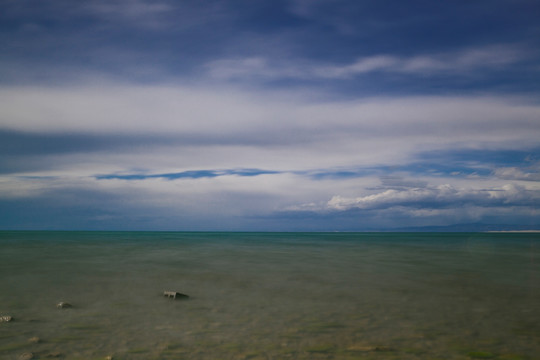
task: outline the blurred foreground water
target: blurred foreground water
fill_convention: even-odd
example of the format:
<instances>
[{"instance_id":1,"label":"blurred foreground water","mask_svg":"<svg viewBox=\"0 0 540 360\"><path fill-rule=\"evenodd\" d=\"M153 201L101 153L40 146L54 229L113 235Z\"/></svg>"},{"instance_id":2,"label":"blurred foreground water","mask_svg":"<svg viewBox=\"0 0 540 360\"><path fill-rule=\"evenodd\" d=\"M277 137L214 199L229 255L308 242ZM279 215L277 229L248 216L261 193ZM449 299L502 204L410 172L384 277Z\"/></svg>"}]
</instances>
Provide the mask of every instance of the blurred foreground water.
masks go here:
<instances>
[{"instance_id":1,"label":"blurred foreground water","mask_svg":"<svg viewBox=\"0 0 540 360\"><path fill-rule=\"evenodd\" d=\"M16 359L23 353L31 352L35 358L100 359L112 356L116 359L467 359L484 358L515 360L540 359L540 234L484 233L179 233L153 232L9 232L0 232L0 315L12 315L13 321L0 323L0 359ZM163 297L164 289L190 294L190 300L174 300ZM57 309L56 304L62 301L71 303L73 308Z\"/></svg>"}]
</instances>

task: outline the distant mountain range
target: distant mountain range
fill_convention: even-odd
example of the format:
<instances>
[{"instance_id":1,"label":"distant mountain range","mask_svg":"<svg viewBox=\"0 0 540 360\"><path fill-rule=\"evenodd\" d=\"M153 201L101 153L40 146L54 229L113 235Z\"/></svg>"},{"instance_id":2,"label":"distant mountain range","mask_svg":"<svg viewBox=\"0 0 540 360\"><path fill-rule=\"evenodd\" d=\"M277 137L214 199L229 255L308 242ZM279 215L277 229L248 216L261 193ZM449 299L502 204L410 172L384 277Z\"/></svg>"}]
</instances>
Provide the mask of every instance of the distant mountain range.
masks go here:
<instances>
[{"instance_id":1,"label":"distant mountain range","mask_svg":"<svg viewBox=\"0 0 540 360\"><path fill-rule=\"evenodd\" d=\"M517 225L495 224L471 223L466 224L457 224L445 226L435 226L413 227L409 227L395 228L388 231L420 232L514 232L512 231L521 232L540 232L540 225Z\"/></svg>"}]
</instances>

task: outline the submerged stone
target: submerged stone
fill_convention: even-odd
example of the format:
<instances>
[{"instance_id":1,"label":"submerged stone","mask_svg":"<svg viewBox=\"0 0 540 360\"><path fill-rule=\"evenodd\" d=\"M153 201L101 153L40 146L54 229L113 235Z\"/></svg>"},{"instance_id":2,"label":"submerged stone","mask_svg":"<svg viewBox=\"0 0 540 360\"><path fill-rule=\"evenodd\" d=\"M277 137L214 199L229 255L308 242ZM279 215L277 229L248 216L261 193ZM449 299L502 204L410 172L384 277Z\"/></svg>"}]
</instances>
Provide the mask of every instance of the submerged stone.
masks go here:
<instances>
[{"instance_id":1,"label":"submerged stone","mask_svg":"<svg viewBox=\"0 0 540 360\"><path fill-rule=\"evenodd\" d=\"M25 353L24 353L19 356L19 360L30 360L34 358L34 357L33 353L29 352Z\"/></svg>"},{"instance_id":2,"label":"submerged stone","mask_svg":"<svg viewBox=\"0 0 540 360\"><path fill-rule=\"evenodd\" d=\"M45 357L50 358L57 358L62 356L62 353L61 353L57 351L53 351L55 352L51 352L46 355L45 356Z\"/></svg>"},{"instance_id":3,"label":"submerged stone","mask_svg":"<svg viewBox=\"0 0 540 360\"><path fill-rule=\"evenodd\" d=\"M376 347L377 346L361 345L352 345L347 348L348 351L361 352L366 352L375 351Z\"/></svg>"},{"instance_id":4,"label":"submerged stone","mask_svg":"<svg viewBox=\"0 0 540 360\"><path fill-rule=\"evenodd\" d=\"M11 322L13 320L12 316L6 315L2 316L0 316L0 323L3 322Z\"/></svg>"},{"instance_id":5,"label":"submerged stone","mask_svg":"<svg viewBox=\"0 0 540 360\"><path fill-rule=\"evenodd\" d=\"M69 303L65 302L60 302L56 305L57 307L58 308L62 308L60 309L66 308L70 308L73 306Z\"/></svg>"},{"instance_id":6,"label":"submerged stone","mask_svg":"<svg viewBox=\"0 0 540 360\"><path fill-rule=\"evenodd\" d=\"M169 298L176 299L188 299L189 297L188 295L184 294L174 291L164 291L164 296Z\"/></svg>"},{"instance_id":7,"label":"submerged stone","mask_svg":"<svg viewBox=\"0 0 540 360\"><path fill-rule=\"evenodd\" d=\"M390 347L384 346L362 345L360 345L360 344L358 345L353 345L347 348L348 351L359 352L389 352L394 350Z\"/></svg>"},{"instance_id":8,"label":"submerged stone","mask_svg":"<svg viewBox=\"0 0 540 360\"><path fill-rule=\"evenodd\" d=\"M375 346L374 349L374 351L385 352L389 352L394 351L394 349L386 346Z\"/></svg>"},{"instance_id":9,"label":"submerged stone","mask_svg":"<svg viewBox=\"0 0 540 360\"><path fill-rule=\"evenodd\" d=\"M495 355L489 352L481 351L472 351L474 352L470 352L467 354L470 358L477 359L490 359L495 357Z\"/></svg>"},{"instance_id":10,"label":"submerged stone","mask_svg":"<svg viewBox=\"0 0 540 360\"><path fill-rule=\"evenodd\" d=\"M314 346L306 349L307 352L310 353L330 353L335 351L336 349L336 347L332 344L319 344L321 345Z\"/></svg>"},{"instance_id":11,"label":"submerged stone","mask_svg":"<svg viewBox=\"0 0 540 360\"><path fill-rule=\"evenodd\" d=\"M40 338L38 337L33 337L31 338L30 339L29 337L28 342L33 343L38 343L40 342Z\"/></svg>"}]
</instances>

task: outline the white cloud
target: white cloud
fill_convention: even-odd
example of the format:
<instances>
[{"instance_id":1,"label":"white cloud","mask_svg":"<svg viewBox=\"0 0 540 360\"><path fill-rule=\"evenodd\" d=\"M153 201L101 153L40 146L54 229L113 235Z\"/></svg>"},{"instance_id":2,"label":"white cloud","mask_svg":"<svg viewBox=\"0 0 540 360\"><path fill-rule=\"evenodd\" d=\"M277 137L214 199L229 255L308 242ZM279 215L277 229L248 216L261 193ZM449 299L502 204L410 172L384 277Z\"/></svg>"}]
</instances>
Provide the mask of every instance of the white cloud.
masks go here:
<instances>
[{"instance_id":1,"label":"white cloud","mask_svg":"<svg viewBox=\"0 0 540 360\"><path fill-rule=\"evenodd\" d=\"M333 196L326 205L327 209L341 211L352 209L371 209L399 207L408 207L426 209L436 209L449 207L453 208L473 205L483 207L532 206L540 200L540 189L532 190L512 184L507 184L500 187L487 189L457 188L448 184L423 188L415 188L398 190L392 189L377 193L354 198L350 198L339 196Z\"/></svg>"},{"instance_id":2,"label":"white cloud","mask_svg":"<svg viewBox=\"0 0 540 360\"><path fill-rule=\"evenodd\" d=\"M490 69L498 69L504 66L517 64L529 58L527 52L516 46L508 45L493 45L480 48L473 48L441 53L407 56L399 56L387 54L373 55L359 58L351 63L342 65L301 62L273 61L260 57L252 57L232 59L222 59L210 62L205 65L210 76L219 79L279 79L284 78L295 79L346 79L373 72L381 72L423 75L456 75L462 73L470 75L471 71Z\"/></svg>"},{"instance_id":3,"label":"white cloud","mask_svg":"<svg viewBox=\"0 0 540 360\"><path fill-rule=\"evenodd\" d=\"M131 180L113 179L99 180L93 177L68 175L52 177L36 177L0 176L0 201L11 200L19 201L32 199L61 197L63 199L51 200L60 203L67 198L75 203L82 202L94 203L93 194L100 194L99 199L104 202L100 206L104 209L114 209L119 212L123 209L128 212L138 209L154 209L157 213L182 214L204 218L215 216L233 217L238 216L252 216L270 213L284 209L292 203L300 203L309 199L322 201L324 196L328 196L333 183L329 181L312 181L293 174L268 174L264 175L246 177L227 175L211 178L187 178L172 180L153 178L142 180Z\"/></svg>"},{"instance_id":4,"label":"white cloud","mask_svg":"<svg viewBox=\"0 0 540 360\"><path fill-rule=\"evenodd\" d=\"M138 137L152 136L156 140L144 146L125 147L113 152L107 150L99 151L50 155L49 163L78 169L82 165L96 172L122 171L139 168L154 172L175 172L185 170L251 168L286 171L390 165L409 162L419 151L456 148L493 148L520 149L537 145L540 134L540 105L523 98L479 97L442 97L368 98L357 101L311 101L307 95L275 92L247 92L229 88L216 89L163 86L89 86L85 87L0 87L0 130L20 131L41 134L88 134L94 136L131 136L136 143Z\"/></svg>"},{"instance_id":5,"label":"white cloud","mask_svg":"<svg viewBox=\"0 0 540 360\"><path fill-rule=\"evenodd\" d=\"M515 97L456 97L424 96L397 98L368 98L351 101L318 100L312 102L306 95L284 92L251 92L228 88L215 89L162 86L90 86L86 87L0 87L0 127L5 129L40 132L74 132L140 134L198 134L231 136L235 134L287 136L289 131L298 133L286 141L296 142L296 138L315 140L321 137L351 134L365 139L375 136L382 138L398 136L444 136L452 140L473 138L479 141L493 141L516 138L535 138L540 130L540 106L533 101Z\"/></svg>"},{"instance_id":6,"label":"white cloud","mask_svg":"<svg viewBox=\"0 0 540 360\"><path fill-rule=\"evenodd\" d=\"M528 168L527 171L522 171L525 170L515 167L509 167L499 168L494 171L495 176L501 179L515 180L532 181L540 181L540 168L538 168L539 163L535 165L536 169L532 168Z\"/></svg>"}]
</instances>

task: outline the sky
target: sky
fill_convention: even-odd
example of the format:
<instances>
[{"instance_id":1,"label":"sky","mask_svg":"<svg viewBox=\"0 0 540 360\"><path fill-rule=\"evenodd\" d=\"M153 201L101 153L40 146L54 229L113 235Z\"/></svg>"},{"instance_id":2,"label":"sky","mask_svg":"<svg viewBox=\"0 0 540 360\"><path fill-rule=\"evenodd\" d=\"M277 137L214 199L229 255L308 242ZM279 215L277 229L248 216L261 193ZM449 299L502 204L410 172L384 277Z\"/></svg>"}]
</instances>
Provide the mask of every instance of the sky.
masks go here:
<instances>
[{"instance_id":1,"label":"sky","mask_svg":"<svg viewBox=\"0 0 540 360\"><path fill-rule=\"evenodd\" d=\"M0 229L47 230L280 231L383 231L422 230L467 231L540 229L540 3L536 0L406 0L86 0L0 0Z\"/></svg>"}]
</instances>

